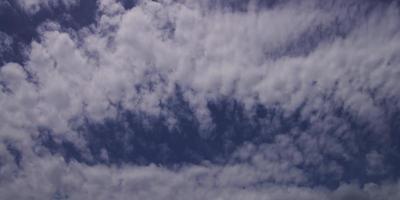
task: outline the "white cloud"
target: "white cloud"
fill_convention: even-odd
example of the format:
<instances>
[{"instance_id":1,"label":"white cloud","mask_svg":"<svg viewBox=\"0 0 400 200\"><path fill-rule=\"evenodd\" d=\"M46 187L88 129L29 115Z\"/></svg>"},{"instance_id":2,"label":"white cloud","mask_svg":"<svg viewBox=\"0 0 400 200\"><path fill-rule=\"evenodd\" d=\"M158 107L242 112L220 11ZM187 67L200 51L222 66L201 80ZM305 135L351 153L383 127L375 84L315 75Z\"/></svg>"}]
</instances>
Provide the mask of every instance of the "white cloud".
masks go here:
<instances>
[{"instance_id":1,"label":"white cloud","mask_svg":"<svg viewBox=\"0 0 400 200\"><path fill-rule=\"evenodd\" d=\"M242 178L249 179L240 173L250 173L254 169L244 166L240 166L240 171L235 170L234 167L206 166L189 166L174 170L170 170L152 165L143 167L127 166L116 167L112 166L88 166L74 162L67 164L61 158L53 157L42 157L26 164L24 170L6 182L1 183L0 192L1 196L8 199L49 199L57 197L67 197L71 199L158 199L267 199L308 199L345 200L349 199L358 200L380 199L391 200L398 199L400 195L399 190L400 184L397 182L378 185L372 183L361 186L357 184L341 184L337 190L331 190L321 187L312 188L298 186L263 182L261 177L254 176L252 181L259 181L252 184L244 183Z\"/></svg>"},{"instance_id":2,"label":"white cloud","mask_svg":"<svg viewBox=\"0 0 400 200\"><path fill-rule=\"evenodd\" d=\"M313 49L300 55L278 54L284 49L301 40L304 35L335 22L340 17L347 14L335 7L330 11L323 10L313 3L296 5L290 3L270 9L245 12L232 12L209 9L193 2L180 3L144 1L127 11L119 4L112 0L99 2L98 23L77 31L63 32L59 26L49 23L40 29L41 40L32 43L28 61L22 65L9 63L1 67L0 80L6 89L0 93L0 140L16 141L24 156L23 169L17 169L2 142L0 146L0 157L6 164L1 170L0 176L10 176L11 182L0 189L0 193L8 199L45 199L53 196L66 194L73 199L125 199L133 196L140 199L165 199L194 199L377 199L395 199L400 196L395 190L400 184L367 185L361 188L355 184L343 185L334 191L320 188L311 188L295 186L308 183L308 178L298 165L317 166L315 170L322 174L333 174L340 179L344 169L336 162L325 163L324 156L333 155L348 161L355 150L346 148L360 139L352 133L348 121L335 115L335 108L341 106L355 119L367 123L384 142L389 137L385 128L387 109L399 110L400 79L399 56L400 48L399 9L393 6L380 10L372 10L370 15L355 22L352 30L343 37L335 37L322 41ZM72 138L84 148L85 140L75 135L70 121L85 117L98 123L108 117L114 118L117 113L116 104L120 104L125 110L173 118L159 105L175 95L175 86L179 86L185 99L190 105L205 131L214 126L207 107L208 102L228 97L242 103L250 110L258 103L270 107L280 107L285 116L291 115L300 105L305 104L300 117L311 120L311 127L304 131L295 130L285 135L276 134L273 143L256 147L244 146L235 153L243 162L225 165L187 166L176 171L154 166L145 167L125 166L121 168L105 166L88 166L74 162L68 164L55 156L36 157L32 151L34 145L31 139L38 135L37 127L51 128L52 133ZM51 7L61 4L72 6L72 1L18 1L30 12L37 12L40 6ZM376 166L378 156L368 153L367 158L371 167ZM379 101L389 101L388 108L383 108ZM103 160L110 159L106 150L102 151ZM13 168L18 172L15 176L11 172ZM20 193L20 188L28 188ZM337 130L329 134L329 130Z\"/></svg>"}]
</instances>

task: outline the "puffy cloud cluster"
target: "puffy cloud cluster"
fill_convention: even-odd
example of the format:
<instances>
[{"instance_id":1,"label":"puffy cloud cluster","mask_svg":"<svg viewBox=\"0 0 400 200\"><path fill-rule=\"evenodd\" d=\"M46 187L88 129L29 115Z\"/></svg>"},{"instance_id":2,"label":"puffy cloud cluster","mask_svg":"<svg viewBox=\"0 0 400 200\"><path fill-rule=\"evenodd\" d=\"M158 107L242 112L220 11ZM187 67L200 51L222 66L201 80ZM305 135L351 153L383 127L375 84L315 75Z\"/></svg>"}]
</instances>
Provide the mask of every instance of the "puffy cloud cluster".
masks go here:
<instances>
[{"instance_id":1,"label":"puffy cloud cluster","mask_svg":"<svg viewBox=\"0 0 400 200\"><path fill-rule=\"evenodd\" d=\"M328 7L312 1L306 3L286 2L270 8L256 9L250 5L246 12L236 12L207 6L193 1L176 2L172 1L144 1L128 10L114 0L101 0L98 4L96 23L79 30L64 29L55 22L47 22L39 28L40 40L32 42L28 60L24 64L8 63L0 68L0 123L0 164L1 189L0 194L10 199L82 198L113 199L268 199L393 199L399 198L399 183L386 183L381 185L367 184L360 188L357 184L342 184L335 190L306 187L312 184L308 167L325 176L332 175L339 179L346 170L339 161L348 161L360 156L365 156L367 174L387 174L384 164L385 157L372 148L367 156L356 147L360 138L371 137L384 144L390 141L390 120L399 109L400 79L400 32L399 9L394 4L377 6L371 10L368 4L356 3L355 8L343 1L336 1ZM192 165L173 170L157 166L139 166L124 165L120 167L101 165L90 166L73 161L67 162L35 143L41 128L49 129L52 135L70 140L89 158L86 142L75 129L86 120L99 123L108 118L116 118L120 109L148 115L165 117L169 127L178 126L176 116L164 107L179 91L199 122L202 132L207 132L215 126L207 104L226 98L235 99L251 115L257 105L277 110L285 117L295 115L311 124L306 130L291 130L288 134L274 133L272 143L259 145L249 144L239 148L225 165L210 164ZM32 14L41 6L73 5L75 1L17 1ZM365 132L353 132L354 121L367 127ZM277 123L275 119L265 123L264 130ZM107 161L107 152L103 151L104 157ZM27 189L19 193L20 188Z\"/></svg>"}]
</instances>

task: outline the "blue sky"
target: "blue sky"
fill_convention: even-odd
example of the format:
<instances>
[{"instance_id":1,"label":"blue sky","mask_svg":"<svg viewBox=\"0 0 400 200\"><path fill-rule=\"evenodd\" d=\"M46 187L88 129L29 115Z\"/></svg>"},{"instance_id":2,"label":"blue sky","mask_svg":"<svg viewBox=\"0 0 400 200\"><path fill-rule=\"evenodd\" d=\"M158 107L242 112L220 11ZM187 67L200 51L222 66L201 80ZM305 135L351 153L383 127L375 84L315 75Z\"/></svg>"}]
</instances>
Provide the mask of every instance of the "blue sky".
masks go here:
<instances>
[{"instance_id":1,"label":"blue sky","mask_svg":"<svg viewBox=\"0 0 400 200\"><path fill-rule=\"evenodd\" d=\"M262 1L241 1L237 0L205 1L55 0L7 0L0 3L0 196L6 199L265 199L388 200L400 198L399 168L400 164L400 20L399 4L395 1L361 1L357 0L303 1L280 0Z\"/></svg>"}]
</instances>

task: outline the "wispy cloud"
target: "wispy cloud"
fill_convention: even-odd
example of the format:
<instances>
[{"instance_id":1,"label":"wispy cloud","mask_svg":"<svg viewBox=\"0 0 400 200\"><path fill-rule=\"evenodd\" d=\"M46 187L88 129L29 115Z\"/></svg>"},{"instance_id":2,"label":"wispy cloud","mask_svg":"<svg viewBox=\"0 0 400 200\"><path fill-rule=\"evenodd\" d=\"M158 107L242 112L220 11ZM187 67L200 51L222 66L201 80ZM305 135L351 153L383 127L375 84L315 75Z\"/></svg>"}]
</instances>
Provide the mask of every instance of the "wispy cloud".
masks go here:
<instances>
[{"instance_id":1,"label":"wispy cloud","mask_svg":"<svg viewBox=\"0 0 400 200\"><path fill-rule=\"evenodd\" d=\"M51 9L56 8L60 6L64 6L67 8L73 6L79 2L79 0L16 0L16 2L26 13L30 14L34 14L38 12L42 9Z\"/></svg>"}]
</instances>

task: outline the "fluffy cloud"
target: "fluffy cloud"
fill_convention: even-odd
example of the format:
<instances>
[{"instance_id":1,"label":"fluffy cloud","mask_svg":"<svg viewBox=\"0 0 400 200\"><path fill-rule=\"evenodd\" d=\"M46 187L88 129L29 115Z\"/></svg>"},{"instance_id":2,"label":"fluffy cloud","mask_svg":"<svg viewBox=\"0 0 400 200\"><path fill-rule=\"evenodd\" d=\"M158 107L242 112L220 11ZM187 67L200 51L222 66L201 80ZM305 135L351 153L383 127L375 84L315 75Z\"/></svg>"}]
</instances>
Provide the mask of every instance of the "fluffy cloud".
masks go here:
<instances>
[{"instance_id":1,"label":"fluffy cloud","mask_svg":"<svg viewBox=\"0 0 400 200\"><path fill-rule=\"evenodd\" d=\"M391 200L398 199L400 195L399 190L400 184L397 182L378 185L371 183L361 186L354 183L341 185L335 190L318 187L312 189L308 187L264 182L262 178L256 176L252 178L241 174L244 171L246 175L251 171L250 166L189 166L174 170L170 170L152 165L145 167L135 167L123 166L119 167L98 165L94 166L88 166L75 162L65 163L62 158L53 157L36 160L24 166L25 170L16 175L17 178L3 182L0 191L3 197L9 199L85 199L89 198L104 199L224 199L302 199L345 200L349 199L358 200L380 199ZM245 180L251 178L253 182L249 184Z\"/></svg>"},{"instance_id":2,"label":"fluffy cloud","mask_svg":"<svg viewBox=\"0 0 400 200\"><path fill-rule=\"evenodd\" d=\"M99 1L96 23L78 30L64 29L54 22L47 22L38 29L40 40L32 42L28 58L24 64L8 63L0 68L1 93L0 98L0 140L1 176L10 183L2 182L0 193L7 198L24 199L68 198L125 199L133 196L138 199L189 199L223 199L397 199L399 183L372 184L343 184L334 190L306 187L313 184L309 168L316 174L341 180L347 169L343 164L359 157L365 158L367 175L384 168L380 163L385 157L372 148L366 156L357 143L364 138L375 139L380 147L390 141L390 120L399 109L399 66L400 38L399 9L394 5L377 6L373 9L359 2L358 9L342 10L343 5L350 8L352 4L339 1L328 6L311 1L307 3L286 2L272 8L252 9L250 5L246 12L229 11L190 1L181 2L163 1L159 2L145 1L128 10L114 0ZM52 136L72 141L86 157L90 157L85 140L76 129L87 121L101 124L106 119L116 119L121 109L130 112L165 118L169 127L176 128L176 116L164 106L179 93L195 115L204 138L215 126L208 104L229 97L245 107L245 115L252 115L256 106L261 105L268 109L275 109L281 118L262 122L262 129L272 129L274 125L295 115L310 125L306 128L271 133L272 142L265 144L248 144L238 147L225 165L209 164L184 166L176 170L153 165L139 167L126 164L119 166L88 165L74 161L67 162L37 144L37 139L41 129L49 129ZM75 1L18 1L23 7L33 13L41 6L50 7L59 5L72 6ZM14 145L22 156L20 166L13 161L16 157L10 147ZM109 160L107 149L101 149L102 160ZM355 125L364 127L361 131L352 129ZM20 188L28 188L23 192L18 192ZM379 174L387 173L383 169Z\"/></svg>"},{"instance_id":3,"label":"fluffy cloud","mask_svg":"<svg viewBox=\"0 0 400 200\"><path fill-rule=\"evenodd\" d=\"M188 102L202 124L212 127L206 103L226 97L235 99L251 109L257 103L282 109L287 116L303 105L301 116L315 124L326 118L338 119L332 113L340 106L359 120L368 123L374 128L385 131L385 109L398 109L398 102L391 102L382 107L380 102L396 100L398 95L397 78L399 73L396 42L399 38L397 20L398 10L393 7L368 15L365 21L354 21L355 27L342 38L323 39L312 49L298 55L289 53L293 45L307 45L307 41L301 41L304 35L314 35L337 20L344 13L328 12L315 5L288 5L271 9L243 13L237 12L220 12L203 8L195 3L191 4L144 2L130 10L125 10L117 3L110 1L101 1L98 24L75 32L64 32L56 25L50 23L40 28L42 35L41 42L33 42L29 59L24 67L33 80L25 82L27 88L22 87L14 92L16 96L31 93L31 106L41 118L39 125L51 127L57 132L68 132L68 120L84 115L90 119L99 120L116 115L115 105L120 104L124 109L145 112L152 115L165 114L161 107L176 91L176 87L182 89L184 99ZM6 96L7 102L18 105L15 96ZM281 55L280 51L289 51Z\"/></svg>"}]
</instances>

